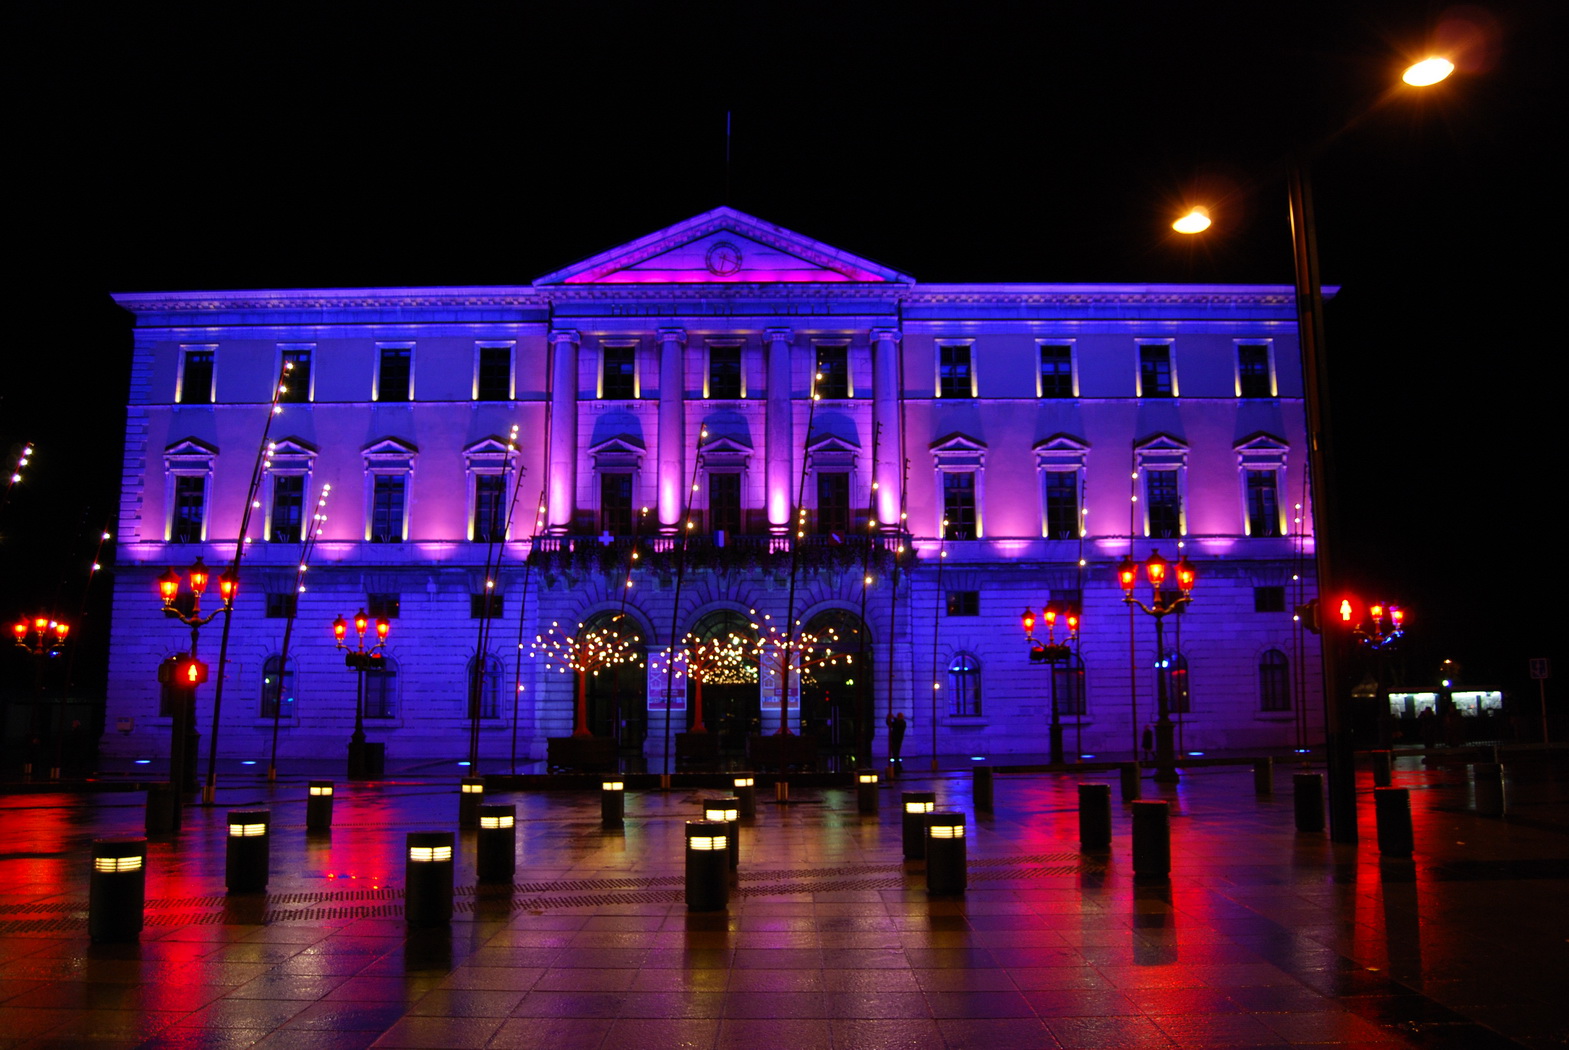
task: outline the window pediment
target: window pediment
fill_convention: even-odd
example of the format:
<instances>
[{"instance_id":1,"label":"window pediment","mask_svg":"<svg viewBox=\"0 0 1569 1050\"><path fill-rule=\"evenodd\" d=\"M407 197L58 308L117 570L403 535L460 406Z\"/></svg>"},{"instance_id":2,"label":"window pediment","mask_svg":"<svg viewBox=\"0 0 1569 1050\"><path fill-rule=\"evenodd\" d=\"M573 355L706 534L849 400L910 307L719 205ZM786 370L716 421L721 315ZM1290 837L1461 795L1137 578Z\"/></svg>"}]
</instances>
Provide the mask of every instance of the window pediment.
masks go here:
<instances>
[{"instance_id":1,"label":"window pediment","mask_svg":"<svg viewBox=\"0 0 1569 1050\"><path fill-rule=\"evenodd\" d=\"M807 444L807 451L811 465L814 470L842 470L853 469L860 450L859 446L843 438L829 435Z\"/></svg>"},{"instance_id":2,"label":"window pediment","mask_svg":"<svg viewBox=\"0 0 1569 1050\"><path fill-rule=\"evenodd\" d=\"M304 473L310 470L318 451L317 447L296 437L288 437L275 442L269 450L268 459L269 470L276 473Z\"/></svg>"},{"instance_id":3,"label":"window pediment","mask_svg":"<svg viewBox=\"0 0 1569 1050\"><path fill-rule=\"evenodd\" d=\"M978 469L984 466L984 460L987 450L986 444L960 432L956 432L932 442L930 450L936 466L940 469L961 469L965 468Z\"/></svg>"},{"instance_id":4,"label":"window pediment","mask_svg":"<svg viewBox=\"0 0 1569 1050\"><path fill-rule=\"evenodd\" d=\"M490 435L471 444L463 450L466 467L469 471L481 471L498 472L510 468L517 451L510 447L506 440L496 435Z\"/></svg>"},{"instance_id":5,"label":"window pediment","mask_svg":"<svg viewBox=\"0 0 1569 1050\"><path fill-rule=\"evenodd\" d=\"M704 444L701 450L703 465L708 469L729 467L745 469L754 450L749 444L730 437L716 437Z\"/></svg>"},{"instance_id":6,"label":"window pediment","mask_svg":"<svg viewBox=\"0 0 1569 1050\"><path fill-rule=\"evenodd\" d=\"M219 452L217 447L194 437L189 437L169 445L165 451L166 470L196 470L205 471L211 468L212 462Z\"/></svg>"},{"instance_id":7,"label":"window pediment","mask_svg":"<svg viewBox=\"0 0 1569 1050\"><path fill-rule=\"evenodd\" d=\"M1237 443L1235 449L1240 467L1255 469L1277 468L1283 465L1289 453L1289 445L1277 436L1264 432L1258 432Z\"/></svg>"},{"instance_id":8,"label":"window pediment","mask_svg":"<svg viewBox=\"0 0 1569 1050\"><path fill-rule=\"evenodd\" d=\"M1187 443L1168 433L1160 432L1135 443L1134 447L1141 467L1158 468L1173 468L1186 466L1189 450Z\"/></svg>"},{"instance_id":9,"label":"window pediment","mask_svg":"<svg viewBox=\"0 0 1569 1050\"><path fill-rule=\"evenodd\" d=\"M386 471L412 471L413 460L419 451L416 446L401 439L389 437L381 439L366 446L362 451L368 469Z\"/></svg>"},{"instance_id":10,"label":"window pediment","mask_svg":"<svg viewBox=\"0 0 1569 1050\"><path fill-rule=\"evenodd\" d=\"M588 450L593 459L596 471L609 468L638 469L646 452L645 447L637 438L621 433L593 446Z\"/></svg>"},{"instance_id":11,"label":"window pediment","mask_svg":"<svg viewBox=\"0 0 1569 1050\"><path fill-rule=\"evenodd\" d=\"M1036 443L1033 447L1038 468L1056 467L1061 469L1082 468L1091 444L1081 438L1065 433L1058 433Z\"/></svg>"}]
</instances>

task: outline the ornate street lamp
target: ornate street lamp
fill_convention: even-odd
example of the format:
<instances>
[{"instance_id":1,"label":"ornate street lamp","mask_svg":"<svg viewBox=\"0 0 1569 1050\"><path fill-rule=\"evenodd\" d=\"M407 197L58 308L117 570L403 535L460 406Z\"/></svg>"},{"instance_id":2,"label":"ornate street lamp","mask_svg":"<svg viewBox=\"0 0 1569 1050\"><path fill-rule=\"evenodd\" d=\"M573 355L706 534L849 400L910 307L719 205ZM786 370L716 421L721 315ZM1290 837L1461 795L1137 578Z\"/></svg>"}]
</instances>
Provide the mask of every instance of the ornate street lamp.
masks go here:
<instances>
[{"instance_id":1,"label":"ornate street lamp","mask_svg":"<svg viewBox=\"0 0 1569 1050\"><path fill-rule=\"evenodd\" d=\"M333 622L332 627L337 648L345 651L345 665L356 672L356 694L355 725L348 748L348 779L362 780L368 777L365 760L366 742L364 729L365 683L365 672L384 668L385 658L383 652L390 629L390 621L385 617L376 618L374 625L376 640L368 650L365 643L370 620L363 608L354 617L353 624L357 637L356 647L351 649L345 641L349 625L340 614Z\"/></svg>"},{"instance_id":2,"label":"ornate street lamp","mask_svg":"<svg viewBox=\"0 0 1569 1050\"><path fill-rule=\"evenodd\" d=\"M201 597L207 588L211 573L199 556L187 570L188 589L182 592L182 577L171 567L156 580L165 616L176 620L190 628L190 643L187 657L178 663L186 670L181 674L172 674L167 667L160 669L160 685L170 685L174 691L174 712L171 720L170 779L172 791L183 791L188 774L194 779L196 736L194 709L196 686L206 681L206 669L198 657L199 631L221 613L231 613L239 585L231 568L219 577L221 606L204 616L201 609Z\"/></svg>"},{"instance_id":3,"label":"ornate street lamp","mask_svg":"<svg viewBox=\"0 0 1569 1050\"><path fill-rule=\"evenodd\" d=\"M1051 604L1045 604L1041 614L1047 626L1047 639L1043 644L1032 635L1037 620L1034 612L1027 606L1021 617L1021 624L1030 647L1030 662L1050 664L1050 734L1049 738L1050 762L1055 765L1063 762L1062 728L1057 692L1057 667L1071 658L1071 643L1076 640L1079 626L1078 615L1070 611L1063 616L1068 633L1065 643L1057 643L1055 639L1055 627L1060 615L1059 610Z\"/></svg>"},{"instance_id":4,"label":"ornate street lamp","mask_svg":"<svg viewBox=\"0 0 1569 1050\"><path fill-rule=\"evenodd\" d=\"M1152 603L1147 605L1133 596L1140 567L1129 554L1119 566L1118 573L1126 602L1155 618L1156 646L1159 659L1166 660L1163 636L1163 619L1191 601L1191 592L1196 580L1196 572L1183 553L1174 567L1155 549L1142 566L1152 588ZM1175 765L1174 730L1170 715L1167 675L1163 668L1157 676L1156 769L1154 778L1157 783L1176 783L1180 778ZM1178 590L1176 594L1162 589L1168 575L1175 575Z\"/></svg>"},{"instance_id":5,"label":"ornate street lamp","mask_svg":"<svg viewBox=\"0 0 1569 1050\"><path fill-rule=\"evenodd\" d=\"M15 644L34 658L34 693L30 721L29 742L23 762L23 778L32 777L34 761L33 743L40 739L40 708L43 704L45 689L44 667L49 659L58 656L63 649L70 630L69 624L44 614L32 617L24 617L12 625ZM64 724L57 724L55 728L56 744L56 759L50 773L51 779L58 779L61 771L61 754L65 730ZM64 696L62 692L62 713Z\"/></svg>"}]
</instances>

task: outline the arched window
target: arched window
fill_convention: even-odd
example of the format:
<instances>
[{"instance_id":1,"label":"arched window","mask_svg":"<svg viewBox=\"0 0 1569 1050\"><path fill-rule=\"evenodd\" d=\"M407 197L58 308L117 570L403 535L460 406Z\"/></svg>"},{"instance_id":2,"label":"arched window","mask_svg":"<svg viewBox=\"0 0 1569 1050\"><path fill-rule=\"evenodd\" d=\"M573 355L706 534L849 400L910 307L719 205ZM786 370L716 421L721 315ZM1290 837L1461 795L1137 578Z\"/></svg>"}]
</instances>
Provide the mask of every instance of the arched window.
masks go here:
<instances>
[{"instance_id":1,"label":"arched window","mask_svg":"<svg viewBox=\"0 0 1569 1050\"><path fill-rule=\"evenodd\" d=\"M1286 712L1292 711L1288 660L1284 653L1276 649L1269 649L1261 655L1258 667L1260 710L1266 712Z\"/></svg>"},{"instance_id":2,"label":"arched window","mask_svg":"<svg viewBox=\"0 0 1569 1050\"><path fill-rule=\"evenodd\" d=\"M467 670L467 695L469 699L468 717L473 718L477 704L479 717L483 719L497 719L501 717L501 705L503 666L499 658L488 654L484 659L483 676L479 675L480 657L470 659Z\"/></svg>"},{"instance_id":3,"label":"arched window","mask_svg":"<svg viewBox=\"0 0 1569 1050\"><path fill-rule=\"evenodd\" d=\"M364 670L364 717L375 719L390 719L397 716L397 664L392 658L386 657L380 668Z\"/></svg>"},{"instance_id":4,"label":"arched window","mask_svg":"<svg viewBox=\"0 0 1569 1050\"><path fill-rule=\"evenodd\" d=\"M1186 714L1191 712L1191 697L1187 658L1183 654L1176 652L1169 652L1157 664L1157 674L1164 677L1169 712L1173 714Z\"/></svg>"},{"instance_id":5,"label":"arched window","mask_svg":"<svg viewBox=\"0 0 1569 1050\"><path fill-rule=\"evenodd\" d=\"M981 663L974 654L961 650L953 657L948 669L950 701L950 714L957 716L980 716L982 711Z\"/></svg>"},{"instance_id":6,"label":"arched window","mask_svg":"<svg viewBox=\"0 0 1569 1050\"><path fill-rule=\"evenodd\" d=\"M1052 667L1053 683L1059 715L1080 717L1086 714L1085 665L1080 655L1072 654L1065 661Z\"/></svg>"},{"instance_id":7,"label":"arched window","mask_svg":"<svg viewBox=\"0 0 1569 1050\"><path fill-rule=\"evenodd\" d=\"M291 718L295 716L295 662L291 659L285 668L281 654L273 654L264 660L261 693L260 715L264 718Z\"/></svg>"}]
</instances>

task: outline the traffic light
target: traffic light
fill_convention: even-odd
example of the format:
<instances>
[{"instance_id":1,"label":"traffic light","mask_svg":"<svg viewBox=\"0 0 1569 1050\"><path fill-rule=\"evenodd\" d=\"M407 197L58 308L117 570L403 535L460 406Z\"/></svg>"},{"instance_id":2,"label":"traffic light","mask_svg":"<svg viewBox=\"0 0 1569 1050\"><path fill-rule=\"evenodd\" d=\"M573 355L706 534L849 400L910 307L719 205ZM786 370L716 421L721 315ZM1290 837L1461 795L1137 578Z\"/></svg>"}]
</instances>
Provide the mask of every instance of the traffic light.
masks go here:
<instances>
[{"instance_id":1,"label":"traffic light","mask_svg":"<svg viewBox=\"0 0 1569 1050\"><path fill-rule=\"evenodd\" d=\"M175 684L190 688L205 683L208 679L208 665L192 656L188 656L179 659L175 673Z\"/></svg>"},{"instance_id":2,"label":"traffic light","mask_svg":"<svg viewBox=\"0 0 1569 1050\"><path fill-rule=\"evenodd\" d=\"M1321 627L1319 613L1319 598L1313 598L1306 603L1295 607L1294 612L1297 619L1306 630L1314 634L1321 634Z\"/></svg>"},{"instance_id":3,"label":"traffic light","mask_svg":"<svg viewBox=\"0 0 1569 1050\"><path fill-rule=\"evenodd\" d=\"M1363 617L1361 605L1356 598L1349 596L1343 596L1335 604L1331 619L1333 626L1344 631L1350 631L1355 629L1361 624Z\"/></svg>"}]
</instances>

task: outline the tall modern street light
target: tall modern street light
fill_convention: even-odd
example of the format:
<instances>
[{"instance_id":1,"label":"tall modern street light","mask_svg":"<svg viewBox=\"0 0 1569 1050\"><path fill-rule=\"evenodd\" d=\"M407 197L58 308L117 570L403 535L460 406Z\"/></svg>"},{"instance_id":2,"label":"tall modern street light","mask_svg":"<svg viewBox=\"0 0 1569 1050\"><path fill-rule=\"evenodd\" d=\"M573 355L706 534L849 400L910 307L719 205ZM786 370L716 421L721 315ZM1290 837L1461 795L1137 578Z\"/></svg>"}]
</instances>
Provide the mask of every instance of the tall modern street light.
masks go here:
<instances>
[{"instance_id":1,"label":"tall modern street light","mask_svg":"<svg viewBox=\"0 0 1569 1050\"><path fill-rule=\"evenodd\" d=\"M1190 602L1192 589L1196 580L1196 572L1183 553L1174 567L1155 549L1143 565L1152 590L1152 603L1148 606L1133 596L1140 568L1130 553L1119 566L1119 580L1125 593L1124 602L1152 616L1155 620L1157 659L1163 662L1167 659L1163 633L1163 619ZM1154 778L1157 783L1176 783L1180 779L1175 764L1174 727L1170 719L1170 701L1167 674L1163 666L1157 677L1156 770ZM1174 594L1163 589L1169 568L1174 570L1179 593Z\"/></svg>"},{"instance_id":2,"label":"tall modern street light","mask_svg":"<svg viewBox=\"0 0 1569 1050\"><path fill-rule=\"evenodd\" d=\"M350 649L345 640L349 625L340 614L332 624L337 649L346 650L345 665L356 672L356 689L355 727L348 746L348 779L353 780L367 779L366 742L364 727L365 687L365 673L383 668L385 660L383 652L390 629L390 621L383 616L375 620L376 642L367 650L365 643L370 620L362 608L355 616L353 623L357 636L357 648Z\"/></svg>"},{"instance_id":3,"label":"tall modern street light","mask_svg":"<svg viewBox=\"0 0 1569 1050\"><path fill-rule=\"evenodd\" d=\"M1288 198L1307 425L1316 580L1319 596L1340 594L1333 558L1334 494L1329 484L1328 368L1324 341L1323 302L1311 185L1306 156L1299 156L1289 165ZM1331 840L1350 843L1357 840L1354 760L1348 690L1339 678L1343 654L1336 651L1336 640L1327 637L1321 655ZM1455 68L1447 58L1429 57L1406 68L1401 80L1412 87L1426 87L1444 80ZM1171 225L1179 233L1198 234L1211 225L1210 211L1201 207L1191 209ZM1326 139L1315 146L1315 151L1328 144Z\"/></svg>"}]
</instances>

